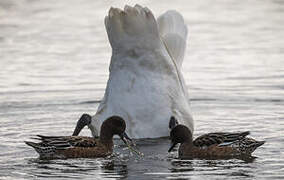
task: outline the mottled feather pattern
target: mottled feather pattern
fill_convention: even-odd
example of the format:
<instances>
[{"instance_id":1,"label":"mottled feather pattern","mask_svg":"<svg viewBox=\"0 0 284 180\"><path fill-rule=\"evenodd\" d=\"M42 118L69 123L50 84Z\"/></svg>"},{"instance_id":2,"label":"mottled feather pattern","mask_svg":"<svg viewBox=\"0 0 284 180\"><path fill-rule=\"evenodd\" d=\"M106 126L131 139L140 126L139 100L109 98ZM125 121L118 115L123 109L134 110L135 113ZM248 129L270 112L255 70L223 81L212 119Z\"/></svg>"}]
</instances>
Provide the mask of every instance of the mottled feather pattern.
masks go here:
<instances>
[{"instance_id":1,"label":"mottled feather pattern","mask_svg":"<svg viewBox=\"0 0 284 180\"><path fill-rule=\"evenodd\" d=\"M39 153L41 158L65 158L74 157L72 158L81 157L91 157L93 156L87 153L94 153L94 157L99 157L108 154L112 151L112 147L111 149L97 147L98 145L98 140L91 137L75 136L47 136L37 135L37 137L32 139L36 139L42 141L38 143L30 142L25 142L29 145L33 147ZM99 153L101 149L102 153ZM93 152L95 151L96 153Z\"/></svg>"},{"instance_id":2,"label":"mottled feather pattern","mask_svg":"<svg viewBox=\"0 0 284 180\"><path fill-rule=\"evenodd\" d=\"M101 127L101 131L100 138L87 137L83 136L48 136L38 135L32 139L41 141L37 143L33 142L25 141L26 144L34 148L39 154L41 158L49 159L64 158L90 158L105 157L109 155L113 152L113 135L119 135L124 142L127 143L125 139L132 141L125 132L126 127L126 123L121 117L117 116L111 116L104 121ZM74 134L79 134L83 126L79 126L82 127ZM82 122L82 119L80 117L79 122ZM80 125L80 123L77 123L77 126ZM75 130L79 128L76 127ZM85 125L85 123L82 124Z\"/></svg>"},{"instance_id":3,"label":"mottled feather pattern","mask_svg":"<svg viewBox=\"0 0 284 180\"><path fill-rule=\"evenodd\" d=\"M233 144L232 146L234 146L243 154L250 154L257 148L265 143L265 141L257 141L254 139L250 138L246 138L244 139L239 141Z\"/></svg>"},{"instance_id":4,"label":"mottled feather pattern","mask_svg":"<svg viewBox=\"0 0 284 180\"><path fill-rule=\"evenodd\" d=\"M258 147L264 144L264 141L257 141L251 138L245 137L250 133L247 131L243 132L237 133L225 133L219 132L215 133L211 133L203 135L197 138L193 142L195 148L193 148L191 153L194 153L195 155L200 154L197 156L204 157L211 157L232 156L249 155Z\"/></svg>"},{"instance_id":5,"label":"mottled feather pattern","mask_svg":"<svg viewBox=\"0 0 284 180\"><path fill-rule=\"evenodd\" d=\"M91 137L75 136L45 136L39 135L37 136L41 138L42 143L47 144L45 145L54 146L57 150L57 148L61 149L59 148L79 147L95 147L96 145L96 141L95 139Z\"/></svg>"},{"instance_id":6,"label":"mottled feather pattern","mask_svg":"<svg viewBox=\"0 0 284 180\"><path fill-rule=\"evenodd\" d=\"M107 145L102 145L99 141L99 140L92 137L74 136L44 136L38 135L38 140L42 141L38 143L31 142L27 142L25 143L31 146L39 153L40 157L41 158L45 159L68 158L89 158L104 157L111 154L112 152L112 148L113 144L111 140Z\"/></svg>"},{"instance_id":7,"label":"mottled feather pattern","mask_svg":"<svg viewBox=\"0 0 284 180\"><path fill-rule=\"evenodd\" d=\"M34 147L35 150L40 154L51 154L55 152L56 148L54 146L50 146L47 144L42 142L38 143L31 142L27 142L25 143L33 147Z\"/></svg>"},{"instance_id":8,"label":"mottled feather pattern","mask_svg":"<svg viewBox=\"0 0 284 180\"><path fill-rule=\"evenodd\" d=\"M229 133L230 132L218 132L205 134L200 136L193 140L191 131L186 126L182 125L177 125L171 130L170 135L172 144L168 151L170 152L179 142L181 144L178 151L181 158L227 158L245 156L250 156L253 151L257 148L265 143L265 141L257 141L251 138L245 137L250 133L249 131Z\"/></svg>"},{"instance_id":9,"label":"mottled feather pattern","mask_svg":"<svg viewBox=\"0 0 284 180\"><path fill-rule=\"evenodd\" d=\"M246 132L234 133L218 132L205 134L197 138L193 141L193 144L198 147L210 146L212 145L224 143L228 142L232 142L240 140L245 138L249 133L249 131L244 131Z\"/></svg>"}]
</instances>

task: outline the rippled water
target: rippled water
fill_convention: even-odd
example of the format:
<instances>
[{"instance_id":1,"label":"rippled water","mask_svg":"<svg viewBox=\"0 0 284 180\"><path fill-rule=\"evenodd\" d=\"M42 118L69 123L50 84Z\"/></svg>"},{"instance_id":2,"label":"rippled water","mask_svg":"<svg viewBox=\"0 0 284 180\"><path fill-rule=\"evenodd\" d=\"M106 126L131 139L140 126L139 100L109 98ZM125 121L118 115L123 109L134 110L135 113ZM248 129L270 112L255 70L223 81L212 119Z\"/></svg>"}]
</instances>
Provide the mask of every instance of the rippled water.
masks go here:
<instances>
[{"instance_id":1,"label":"rippled water","mask_svg":"<svg viewBox=\"0 0 284 180\"><path fill-rule=\"evenodd\" d=\"M284 173L284 53L284 2L280 0L246 1L231 0L199 1L178 0L161 3L142 0L137 2L152 9L156 16L169 9L175 9L182 13L189 28L188 46L183 67L183 71L191 98L192 113L195 120L195 132L196 136L206 132L250 130L253 137L268 142L255 152L256 159L238 160L177 160L177 153L167 154L169 143L168 138L137 140L138 148L146 155L143 159L132 155L122 146L116 146L114 156L102 159L78 159L43 161L36 158L37 154L22 142L35 134L58 135L67 135L71 134L77 120L83 112L94 114L105 89L108 76L108 69L111 53L103 23L103 19L110 6L122 7L125 2L109 1L75 0L62 1L52 0L0 0L0 165L0 179L24 179L47 178L70 179L74 178L95 179L113 178L140 179L229 179L273 179L284 179ZM90 135L89 130L85 129L82 135Z\"/></svg>"}]
</instances>

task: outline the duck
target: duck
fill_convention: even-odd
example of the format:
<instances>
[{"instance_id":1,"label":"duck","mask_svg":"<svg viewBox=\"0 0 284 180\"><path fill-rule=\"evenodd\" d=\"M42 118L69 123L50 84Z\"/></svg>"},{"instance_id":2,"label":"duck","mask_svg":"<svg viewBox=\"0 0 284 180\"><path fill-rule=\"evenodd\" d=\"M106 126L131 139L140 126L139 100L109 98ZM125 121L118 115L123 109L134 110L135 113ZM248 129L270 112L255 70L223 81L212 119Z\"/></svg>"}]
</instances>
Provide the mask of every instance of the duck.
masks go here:
<instances>
[{"instance_id":1,"label":"duck","mask_svg":"<svg viewBox=\"0 0 284 180\"><path fill-rule=\"evenodd\" d=\"M250 133L249 131L237 132L218 132L208 133L200 136L193 140L192 134L186 125L178 124L174 117L170 121L169 126L171 129L170 133L171 145L168 152L171 152L177 144L181 143L178 150L179 157L185 159L191 159L195 158L200 159L212 159L242 157L246 157L250 156L257 148L263 145L266 141L258 141L252 138L247 137Z\"/></svg>"},{"instance_id":2,"label":"duck","mask_svg":"<svg viewBox=\"0 0 284 180\"><path fill-rule=\"evenodd\" d=\"M193 119L191 115L189 97L186 84L183 75L181 71L186 47L187 35L187 26L182 15L178 12L174 10L169 10L157 17L155 17L149 8L137 4L134 6L125 5L123 9L112 7L109 10L104 22L112 52L109 68L109 74L103 98L101 100L97 110L93 116L89 127L94 138L100 134L100 127L103 120L112 115L119 115L126 121L127 127L127 133L133 138L150 138L167 137L169 133L167 126L167 120L172 114L193 131Z\"/></svg>"},{"instance_id":3,"label":"duck","mask_svg":"<svg viewBox=\"0 0 284 180\"><path fill-rule=\"evenodd\" d=\"M126 126L125 120L118 116L112 116L106 119L102 124L99 138L81 136L77 136L80 132L82 128L90 123L91 116L85 113L79 120L75 129L72 136L49 136L37 135L34 139L41 140L38 143L29 141L25 141L26 145L33 147L38 154L40 159L56 159L79 158L94 158L105 157L111 155L113 151L113 136L118 135L125 144L129 146L129 142L133 142L125 132Z\"/></svg>"}]
</instances>

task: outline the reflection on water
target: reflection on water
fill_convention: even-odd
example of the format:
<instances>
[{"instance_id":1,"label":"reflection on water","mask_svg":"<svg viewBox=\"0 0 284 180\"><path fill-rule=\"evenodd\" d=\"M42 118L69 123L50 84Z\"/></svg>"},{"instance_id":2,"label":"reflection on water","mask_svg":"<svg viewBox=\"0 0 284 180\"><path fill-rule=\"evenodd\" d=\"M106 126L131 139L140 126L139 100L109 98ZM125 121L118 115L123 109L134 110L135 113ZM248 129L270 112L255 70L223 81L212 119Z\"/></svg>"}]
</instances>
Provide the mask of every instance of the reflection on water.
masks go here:
<instances>
[{"instance_id":1,"label":"reflection on water","mask_svg":"<svg viewBox=\"0 0 284 180\"><path fill-rule=\"evenodd\" d=\"M190 96L193 116L195 120L195 136L214 131L231 131L250 130L256 139L265 140L267 143L253 153L258 158L221 160L178 160L176 152L168 154L169 142L168 138L137 140L138 148L146 155L142 159L130 153L123 145L115 147L115 155L108 158L98 159L74 159L45 161L37 159L37 154L22 142L35 134L56 135L71 135L77 120L83 113L94 114L104 92L108 75L108 69L111 53L104 27L103 20L110 6L123 7L123 1L61 0L36 1L30 0L0 0L0 88L0 179L33 179L37 178L70 179L166 179L245 179L284 179L284 141L283 137L284 127L284 115L283 110L284 98L284 26L283 22L284 2L275 0L267 1L208 0L200 1L179 0L164 2L139 0L139 4L150 7L157 16L170 8L180 11L184 16L189 29L188 46L182 70L187 83ZM86 129L81 134L89 136L90 132Z\"/></svg>"}]
</instances>

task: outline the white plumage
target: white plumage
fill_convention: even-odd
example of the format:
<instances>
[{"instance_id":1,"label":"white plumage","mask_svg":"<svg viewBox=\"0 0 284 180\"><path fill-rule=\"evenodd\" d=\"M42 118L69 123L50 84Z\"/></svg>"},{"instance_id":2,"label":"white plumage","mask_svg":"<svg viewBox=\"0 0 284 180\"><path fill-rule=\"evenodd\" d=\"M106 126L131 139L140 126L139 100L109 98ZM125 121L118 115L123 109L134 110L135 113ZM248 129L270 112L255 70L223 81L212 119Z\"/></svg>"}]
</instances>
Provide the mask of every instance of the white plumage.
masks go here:
<instances>
[{"instance_id":1,"label":"white plumage","mask_svg":"<svg viewBox=\"0 0 284 180\"><path fill-rule=\"evenodd\" d=\"M111 116L116 115L123 117L127 124L127 130L131 137L140 138L169 136L168 124L171 116L175 116L179 123L187 126L193 132L193 120L191 116L187 92L183 77L180 71L185 51L187 32L182 16L177 11L169 11L159 17L157 21L149 9L136 5L135 7L125 6L124 11L117 8L110 8L108 16L105 17L105 24L112 50L112 55L109 69L110 71L109 78L103 100L100 104L96 113L92 118L92 122L90 127L94 136L98 135L98 130L103 120Z\"/></svg>"},{"instance_id":2,"label":"white plumage","mask_svg":"<svg viewBox=\"0 0 284 180\"><path fill-rule=\"evenodd\" d=\"M157 21L159 32L171 55L176 61L179 68L181 68L183 60L186 47L187 29L186 25L184 23L183 17L176 11L170 10L165 13L158 18Z\"/></svg>"}]
</instances>

